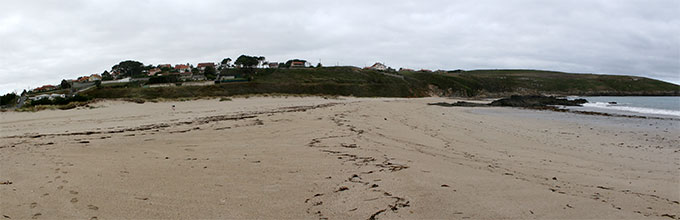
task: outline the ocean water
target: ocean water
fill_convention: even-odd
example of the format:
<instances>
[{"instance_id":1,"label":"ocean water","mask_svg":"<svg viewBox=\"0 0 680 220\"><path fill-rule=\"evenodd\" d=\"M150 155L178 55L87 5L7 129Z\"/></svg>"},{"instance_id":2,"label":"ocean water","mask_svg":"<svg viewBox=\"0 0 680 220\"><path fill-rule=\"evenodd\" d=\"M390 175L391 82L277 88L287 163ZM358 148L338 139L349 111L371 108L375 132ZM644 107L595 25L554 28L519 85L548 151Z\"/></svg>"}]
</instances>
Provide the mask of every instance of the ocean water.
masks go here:
<instances>
[{"instance_id":1,"label":"ocean water","mask_svg":"<svg viewBox=\"0 0 680 220\"><path fill-rule=\"evenodd\" d=\"M591 111L609 113L629 115L654 116L680 118L680 97L675 96L665 96L661 97L655 96L593 96L591 97L568 97L571 99L582 98L588 100L588 103L584 104L583 107L570 107L570 109L585 111Z\"/></svg>"}]
</instances>

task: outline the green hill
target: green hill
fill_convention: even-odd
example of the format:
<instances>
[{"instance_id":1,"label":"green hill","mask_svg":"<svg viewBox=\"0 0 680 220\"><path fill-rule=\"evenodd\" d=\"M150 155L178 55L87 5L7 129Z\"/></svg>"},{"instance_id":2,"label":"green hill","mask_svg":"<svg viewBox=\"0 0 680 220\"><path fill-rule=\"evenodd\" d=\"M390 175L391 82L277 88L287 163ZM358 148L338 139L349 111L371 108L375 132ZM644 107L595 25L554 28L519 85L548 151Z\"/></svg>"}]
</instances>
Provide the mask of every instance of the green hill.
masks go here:
<instances>
[{"instance_id":1,"label":"green hill","mask_svg":"<svg viewBox=\"0 0 680 220\"><path fill-rule=\"evenodd\" d=\"M479 70L469 71L423 72L418 71L386 73L372 70L366 70L354 67L326 67L320 68L285 69L257 69L251 74L253 81L236 83L225 83L212 86L190 86L155 88L143 88L139 85L132 84L113 87L104 87L87 91L85 95L95 98L172 98L274 93L295 94L314 94L368 97L419 97L430 96L493 97L534 94L571 95L680 95L680 86L665 82L642 77L588 74L575 74L549 71L527 70ZM238 69L228 69L221 74L243 76L248 74Z\"/></svg>"}]
</instances>

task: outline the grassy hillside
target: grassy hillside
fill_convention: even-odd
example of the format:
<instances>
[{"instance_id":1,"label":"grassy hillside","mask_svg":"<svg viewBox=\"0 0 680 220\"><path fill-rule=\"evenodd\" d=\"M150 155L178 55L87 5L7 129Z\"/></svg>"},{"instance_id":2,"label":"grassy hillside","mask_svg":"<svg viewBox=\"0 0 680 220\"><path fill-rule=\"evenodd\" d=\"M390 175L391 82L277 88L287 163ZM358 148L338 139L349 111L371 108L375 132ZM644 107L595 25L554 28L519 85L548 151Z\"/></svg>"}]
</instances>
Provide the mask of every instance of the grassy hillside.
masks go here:
<instances>
[{"instance_id":1,"label":"grassy hillside","mask_svg":"<svg viewBox=\"0 0 680 220\"><path fill-rule=\"evenodd\" d=\"M575 95L680 95L680 86L665 82L642 77L588 74L575 74L549 71L527 70L476 70L472 71L450 72L439 74L434 73L412 72L402 74L437 85L440 89L455 88L465 91L471 96L486 95L494 96L500 94L540 94Z\"/></svg>"},{"instance_id":2,"label":"grassy hillside","mask_svg":"<svg viewBox=\"0 0 680 220\"><path fill-rule=\"evenodd\" d=\"M364 97L420 97L433 95L448 96L482 96L495 97L516 94L593 95L680 95L680 86L666 82L640 77L586 74L573 74L547 71L525 70L485 70L438 72L434 73L424 72L403 72L387 75L377 71L360 69L353 67L327 67L323 68L289 69L260 69L253 73L253 82L231 83L200 87L143 88L136 86L105 87L89 91L85 94L94 98L173 98L207 96L226 96L248 94L279 93L298 94L350 95ZM222 74L241 75L246 74L238 70L231 69Z\"/></svg>"}]
</instances>

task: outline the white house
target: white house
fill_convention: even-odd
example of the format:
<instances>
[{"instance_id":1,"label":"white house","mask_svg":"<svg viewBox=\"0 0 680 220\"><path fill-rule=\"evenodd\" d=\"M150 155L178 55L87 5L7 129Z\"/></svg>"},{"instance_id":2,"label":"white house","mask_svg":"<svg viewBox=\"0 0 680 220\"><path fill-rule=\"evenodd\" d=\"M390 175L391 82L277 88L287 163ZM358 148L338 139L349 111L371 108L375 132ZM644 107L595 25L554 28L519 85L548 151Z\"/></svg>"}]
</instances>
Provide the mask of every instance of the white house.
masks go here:
<instances>
[{"instance_id":1,"label":"white house","mask_svg":"<svg viewBox=\"0 0 680 220\"><path fill-rule=\"evenodd\" d=\"M384 71L388 69L389 68L385 65L379 62L375 63L372 67L371 65L370 69L375 70Z\"/></svg>"}]
</instances>

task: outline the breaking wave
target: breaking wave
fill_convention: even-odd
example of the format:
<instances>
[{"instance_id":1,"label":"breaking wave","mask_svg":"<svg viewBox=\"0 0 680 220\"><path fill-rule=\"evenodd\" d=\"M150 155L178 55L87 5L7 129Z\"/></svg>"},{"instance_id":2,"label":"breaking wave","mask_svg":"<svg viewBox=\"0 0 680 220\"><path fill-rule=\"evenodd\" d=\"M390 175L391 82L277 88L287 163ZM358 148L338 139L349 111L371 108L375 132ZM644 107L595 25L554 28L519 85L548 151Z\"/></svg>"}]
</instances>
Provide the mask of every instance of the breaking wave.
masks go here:
<instances>
[{"instance_id":1,"label":"breaking wave","mask_svg":"<svg viewBox=\"0 0 680 220\"><path fill-rule=\"evenodd\" d=\"M637 113L650 114L663 115L676 116L680 117L680 111L675 110L659 109L640 107L625 106L618 104L611 104L603 102L593 102L591 103L586 103L582 105L585 107L596 108L613 110L622 111L633 112Z\"/></svg>"}]
</instances>

